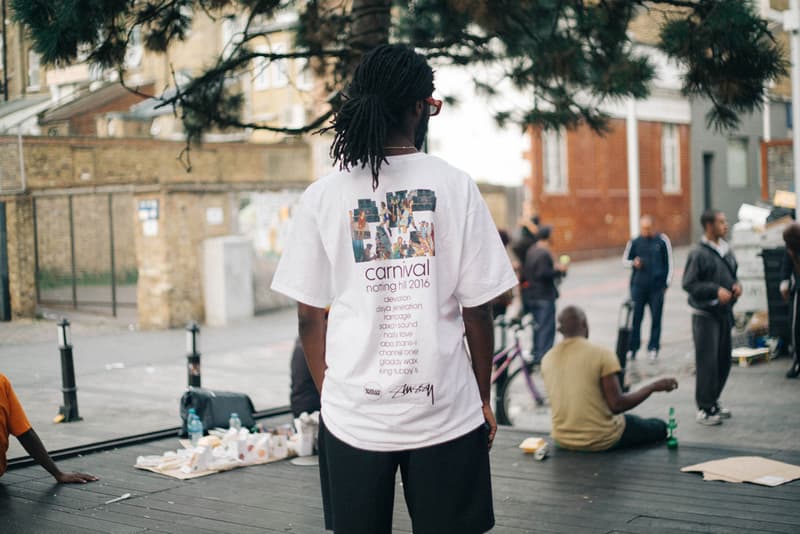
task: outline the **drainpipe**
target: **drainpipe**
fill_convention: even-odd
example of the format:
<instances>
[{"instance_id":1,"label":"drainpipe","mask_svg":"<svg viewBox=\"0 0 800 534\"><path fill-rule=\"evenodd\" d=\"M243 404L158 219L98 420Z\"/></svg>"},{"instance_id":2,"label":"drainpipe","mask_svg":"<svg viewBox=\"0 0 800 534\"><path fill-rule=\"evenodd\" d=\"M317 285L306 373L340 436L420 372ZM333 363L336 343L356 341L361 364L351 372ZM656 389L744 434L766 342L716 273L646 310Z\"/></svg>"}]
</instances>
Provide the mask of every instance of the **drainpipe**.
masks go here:
<instances>
[{"instance_id":1,"label":"drainpipe","mask_svg":"<svg viewBox=\"0 0 800 534\"><path fill-rule=\"evenodd\" d=\"M8 84L8 72L7 49L7 38L6 40L7 33L6 18L7 14L6 7L6 0L1 0L0 24L2 24L2 57L3 79L3 101L9 101Z\"/></svg>"}]
</instances>

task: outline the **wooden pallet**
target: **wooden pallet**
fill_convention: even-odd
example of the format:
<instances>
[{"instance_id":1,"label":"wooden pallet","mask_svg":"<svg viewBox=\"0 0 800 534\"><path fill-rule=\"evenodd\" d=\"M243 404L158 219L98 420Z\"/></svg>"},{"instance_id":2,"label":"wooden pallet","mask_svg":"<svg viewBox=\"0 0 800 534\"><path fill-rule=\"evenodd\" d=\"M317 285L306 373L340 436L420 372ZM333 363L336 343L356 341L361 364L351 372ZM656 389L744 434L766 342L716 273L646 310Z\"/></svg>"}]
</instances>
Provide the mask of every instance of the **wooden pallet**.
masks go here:
<instances>
[{"instance_id":1,"label":"wooden pallet","mask_svg":"<svg viewBox=\"0 0 800 534\"><path fill-rule=\"evenodd\" d=\"M732 360L738 362L738 367L748 367L753 363L762 361L766 362L770 360L770 350L766 347L757 348L743 347L738 347L732 350L731 357Z\"/></svg>"}]
</instances>

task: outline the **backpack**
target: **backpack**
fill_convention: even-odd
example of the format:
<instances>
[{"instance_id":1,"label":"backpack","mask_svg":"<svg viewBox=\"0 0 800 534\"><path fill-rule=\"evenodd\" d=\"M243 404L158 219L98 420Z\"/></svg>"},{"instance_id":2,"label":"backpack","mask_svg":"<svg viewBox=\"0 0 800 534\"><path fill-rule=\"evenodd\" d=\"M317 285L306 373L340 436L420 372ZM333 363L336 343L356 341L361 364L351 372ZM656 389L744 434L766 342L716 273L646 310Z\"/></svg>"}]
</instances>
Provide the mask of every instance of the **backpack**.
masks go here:
<instances>
[{"instance_id":1,"label":"backpack","mask_svg":"<svg viewBox=\"0 0 800 534\"><path fill-rule=\"evenodd\" d=\"M238 414L244 429L254 427L255 421L253 416L254 408L252 401L246 394L233 392L218 391L202 388L190 388L182 396L180 402L180 416L182 420L180 434L183 438L188 435L187 428L188 409L194 408L203 425L204 433L207 434L209 429L219 427L228 429L230 414L234 412Z\"/></svg>"}]
</instances>

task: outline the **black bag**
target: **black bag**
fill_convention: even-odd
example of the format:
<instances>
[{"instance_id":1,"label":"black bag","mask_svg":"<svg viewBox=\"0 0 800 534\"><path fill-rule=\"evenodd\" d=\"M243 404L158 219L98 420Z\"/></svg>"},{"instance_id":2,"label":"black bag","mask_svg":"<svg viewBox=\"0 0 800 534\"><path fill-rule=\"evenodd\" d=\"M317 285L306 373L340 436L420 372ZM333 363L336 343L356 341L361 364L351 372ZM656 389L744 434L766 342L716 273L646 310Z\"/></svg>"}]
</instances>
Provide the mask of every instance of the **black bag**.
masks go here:
<instances>
[{"instance_id":1,"label":"black bag","mask_svg":"<svg viewBox=\"0 0 800 534\"><path fill-rule=\"evenodd\" d=\"M194 408L203 425L204 431L207 435L209 429L218 427L228 428L231 413L237 413L241 421L243 428L251 428L255 423L253 416L254 408L252 401L246 394L233 392L215 391L203 388L189 388L183 395L180 402L180 414L182 421L181 436L187 436L187 418L189 409Z\"/></svg>"}]
</instances>

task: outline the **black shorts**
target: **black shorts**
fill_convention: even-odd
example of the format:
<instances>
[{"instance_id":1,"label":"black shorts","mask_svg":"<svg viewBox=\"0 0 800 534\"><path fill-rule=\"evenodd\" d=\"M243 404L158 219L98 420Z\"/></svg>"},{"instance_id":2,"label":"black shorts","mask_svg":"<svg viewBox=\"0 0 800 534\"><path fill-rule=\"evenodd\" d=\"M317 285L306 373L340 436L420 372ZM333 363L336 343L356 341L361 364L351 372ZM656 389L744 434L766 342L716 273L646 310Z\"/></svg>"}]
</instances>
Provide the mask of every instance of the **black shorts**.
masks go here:
<instances>
[{"instance_id":1,"label":"black shorts","mask_svg":"<svg viewBox=\"0 0 800 534\"><path fill-rule=\"evenodd\" d=\"M338 534L391 534L396 472L399 466L402 478L404 495L415 534L476 534L486 532L494 526L487 431L484 425L465 435L445 443L417 449L392 452L377 452L355 448L334 437L320 420L319 438L320 462L320 475L326 528Z\"/></svg>"}]
</instances>

